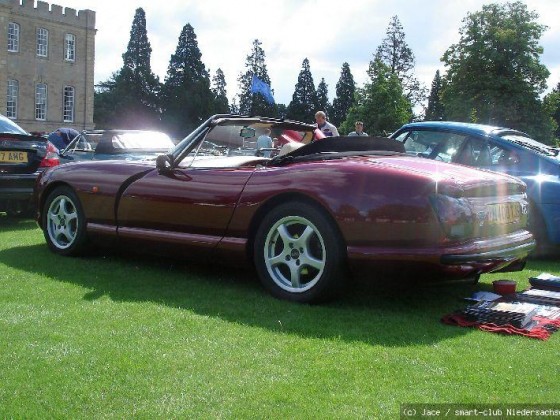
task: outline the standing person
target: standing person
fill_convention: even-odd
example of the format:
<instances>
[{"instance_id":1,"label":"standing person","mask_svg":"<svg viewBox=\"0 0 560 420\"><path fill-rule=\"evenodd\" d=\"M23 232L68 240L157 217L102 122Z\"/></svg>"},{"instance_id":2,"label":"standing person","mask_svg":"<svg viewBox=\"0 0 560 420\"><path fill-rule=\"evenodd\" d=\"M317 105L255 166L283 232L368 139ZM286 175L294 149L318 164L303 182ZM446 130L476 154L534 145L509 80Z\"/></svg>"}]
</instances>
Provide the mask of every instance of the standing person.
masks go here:
<instances>
[{"instance_id":1,"label":"standing person","mask_svg":"<svg viewBox=\"0 0 560 420\"><path fill-rule=\"evenodd\" d=\"M337 128L326 120L326 114L322 111L318 111L315 115L315 119L317 126L323 133L327 137L338 137L339 135Z\"/></svg>"},{"instance_id":2,"label":"standing person","mask_svg":"<svg viewBox=\"0 0 560 420\"><path fill-rule=\"evenodd\" d=\"M49 134L48 140L57 147L61 152L79 133L76 129L62 127Z\"/></svg>"},{"instance_id":3,"label":"standing person","mask_svg":"<svg viewBox=\"0 0 560 420\"><path fill-rule=\"evenodd\" d=\"M363 131L363 122L359 121L356 121L355 124L355 131L352 132L347 135L350 136L368 136L368 134L367 133Z\"/></svg>"},{"instance_id":4,"label":"standing person","mask_svg":"<svg viewBox=\"0 0 560 420\"><path fill-rule=\"evenodd\" d=\"M261 152L259 151L264 148L267 149L271 149L273 146L273 142L271 136L270 138L271 130L267 128L264 133L258 137L256 145L257 149L257 154L266 157L270 157L271 153L271 150L265 150Z\"/></svg>"}]
</instances>

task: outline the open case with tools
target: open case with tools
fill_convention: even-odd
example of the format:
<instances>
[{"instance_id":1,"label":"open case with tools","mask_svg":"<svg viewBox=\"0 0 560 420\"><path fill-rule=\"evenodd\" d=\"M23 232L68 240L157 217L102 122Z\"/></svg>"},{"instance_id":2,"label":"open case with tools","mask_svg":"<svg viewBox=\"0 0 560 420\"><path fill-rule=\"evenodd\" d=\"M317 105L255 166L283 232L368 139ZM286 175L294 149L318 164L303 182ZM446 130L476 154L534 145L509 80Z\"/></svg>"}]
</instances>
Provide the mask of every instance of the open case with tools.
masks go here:
<instances>
[{"instance_id":1,"label":"open case with tools","mask_svg":"<svg viewBox=\"0 0 560 420\"><path fill-rule=\"evenodd\" d=\"M560 329L560 277L544 273L528 280L532 287L524 291L504 295L494 300L482 300L461 310L456 311L442 318L442 322L447 324L467 327L475 327L482 330L507 334L516 334L545 340L554 332Z\"/></svg>"}]
</instances>

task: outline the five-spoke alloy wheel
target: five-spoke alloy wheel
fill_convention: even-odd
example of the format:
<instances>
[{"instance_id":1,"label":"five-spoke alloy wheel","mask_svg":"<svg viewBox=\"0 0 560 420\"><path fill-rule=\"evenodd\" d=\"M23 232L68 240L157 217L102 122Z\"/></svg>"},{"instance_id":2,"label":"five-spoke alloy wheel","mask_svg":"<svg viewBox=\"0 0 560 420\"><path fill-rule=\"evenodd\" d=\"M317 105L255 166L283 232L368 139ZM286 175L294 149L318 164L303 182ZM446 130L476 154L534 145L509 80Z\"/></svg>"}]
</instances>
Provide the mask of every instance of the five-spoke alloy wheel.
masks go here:
<instances>
[{"instance_id":1,"label":"five-spoke alloy wheel","mask_svg":"<svg viewBox=\"0 0 560 420\"><path fill-rule=\"evenodd\" d=\"M342 244L333 225L321 211L306 203L288 203L277 207L268 213L263 220L256 234L254 255L256 267L262 282L273 295L285 299L301 302L319 301L332 296L343 282L345 261Z\"/></svg>"},{"instance_id":2,"label":"five-spoke alloy wheel","mask_svg":"<svg viewBox=\"0 0 560 420\"><path fill-rule=\"evenodd\" d=\"M49 194L42 211L44 234L49 248L55 252L62 255L75 255L82 251L86 242L85 227L85 220L79 200L73 190L68 187L59 187Z\"/></svg>"}]
</instances>

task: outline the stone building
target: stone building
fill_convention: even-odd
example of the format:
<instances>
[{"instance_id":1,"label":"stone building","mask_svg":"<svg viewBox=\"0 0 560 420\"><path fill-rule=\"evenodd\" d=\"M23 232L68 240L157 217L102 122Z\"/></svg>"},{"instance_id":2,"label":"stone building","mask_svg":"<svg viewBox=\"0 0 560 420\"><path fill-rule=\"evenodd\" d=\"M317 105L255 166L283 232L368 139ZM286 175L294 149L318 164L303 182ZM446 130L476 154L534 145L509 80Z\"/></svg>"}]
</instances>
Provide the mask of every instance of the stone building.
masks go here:
<instances>
[{"instance_id":1,"label":"stone building","mask_svg":"<svg viewBox=\"0 0 560 420\"><path fill-rule=\"evenodd\" d=\"M61 126L71 127L79 129L93 129L95 32L95 12L90 10L77 10L39 1L34 6L34 0L0 0L0 112L15 121L27 131L49 132Z\"/></svg>"}]
</instances>

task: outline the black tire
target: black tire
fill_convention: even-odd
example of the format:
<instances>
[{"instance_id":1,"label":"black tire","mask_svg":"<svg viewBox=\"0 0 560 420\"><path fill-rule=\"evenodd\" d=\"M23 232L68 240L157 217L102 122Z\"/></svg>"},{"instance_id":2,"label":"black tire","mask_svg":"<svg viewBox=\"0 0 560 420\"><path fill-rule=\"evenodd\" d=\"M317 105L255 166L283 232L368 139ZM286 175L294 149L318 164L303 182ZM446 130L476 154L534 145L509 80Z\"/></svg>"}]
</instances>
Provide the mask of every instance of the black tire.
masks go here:
<instances>
[{"instance_id":1,"label":"black tire","mask_svg":"<svg viewBox=\"0 0 560 420\"><path fill-rule=\"evenodd\" d=\"M44 236L49 247L56 254L67 256L76 256L81 254L85 251L87 242L85 219L84 213L80 202L76 194L71 188L65 186L57 188L50 193L45 202L42 212L42 223Z\"/></svg>"},{"instance_id":2,"label":"black tire","mask_svg":"<svg viewBox=\"0 0 560 420\"><path fill-rule=\"evenodd\" d=\"M314 303L333 298L342 287L346 276L346 256L343 241L332 222L319 210L309 204L297 202L291 202L279 206L273 209L265 216L256 233L254 251L254 261L260 279L265 288L274 296L278 298L303 303Z\"/></svg>"},{"instance_id":3,"label":"black tire","mask_svg":"<svg viewBox=\"0 0 560 420\"><path fill-rule=\"evenodd\" d=\"M530 210L528 222L528 229L533 235L536 241L537 245L535 249L532 253L532 256L537 257L544 257L548 255L551 251L551 246L548 237L546 224L543 217L539 210L534 203L530 203Z\"/></svg>"}]
</instances>

